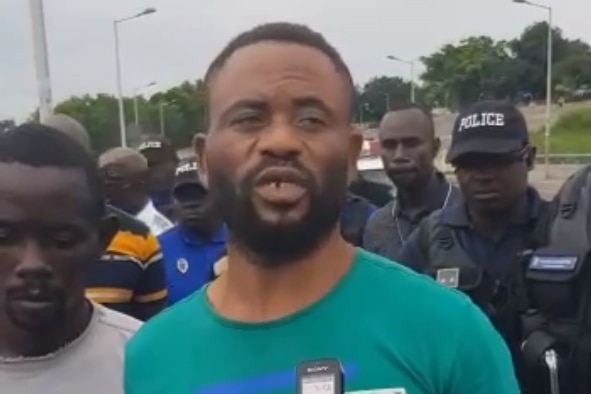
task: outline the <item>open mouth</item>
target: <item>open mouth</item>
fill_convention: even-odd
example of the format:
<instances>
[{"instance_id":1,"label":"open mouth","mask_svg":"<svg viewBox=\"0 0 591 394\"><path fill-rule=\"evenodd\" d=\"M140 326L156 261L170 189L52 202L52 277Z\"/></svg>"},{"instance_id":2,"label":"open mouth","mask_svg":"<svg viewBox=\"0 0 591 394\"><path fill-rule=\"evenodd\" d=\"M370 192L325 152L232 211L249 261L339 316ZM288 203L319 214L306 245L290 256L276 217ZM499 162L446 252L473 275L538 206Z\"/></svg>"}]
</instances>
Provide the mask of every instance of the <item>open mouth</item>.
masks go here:
<instances>
[{"instance_id":1,"label":"open mouth","mask_svg":"<svg viewBox=\"0 0 591 394\"><path fill-rule=\"evenodd\" d=\"M306 195L307 191L305 184L305 179L303 175L295 169L276 167L270 168L262 172L256 180L255 187L255 193L262 199L268 203L282 205L294 205Z\"/></svg>"}]
</instances>

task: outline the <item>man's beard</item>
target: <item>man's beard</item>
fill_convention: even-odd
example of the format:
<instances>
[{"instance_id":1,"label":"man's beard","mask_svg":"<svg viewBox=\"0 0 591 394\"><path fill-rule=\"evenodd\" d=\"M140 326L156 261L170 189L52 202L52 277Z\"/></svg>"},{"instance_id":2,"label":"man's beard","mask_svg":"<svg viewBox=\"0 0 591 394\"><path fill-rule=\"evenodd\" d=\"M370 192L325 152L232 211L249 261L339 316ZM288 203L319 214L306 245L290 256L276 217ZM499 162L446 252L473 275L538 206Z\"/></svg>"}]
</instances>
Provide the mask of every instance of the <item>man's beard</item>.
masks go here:
<instances>
[{"instance_id":1,"label":"man's beard","mask_svg":"<svg viewBox=\"0 0 591 394\"><path fill-rule=\"evenodd\" d=\"M333 160L325 170L322 184L317 183L311 173L298 163L287 163L283 160L264 160L259 165L248 173L236 184L222 171L210 168L209 177L209 193L215 211L227 226L230 238L229 242L233 243L255 263L267 267L283 266L302 259L318 247L333 231L339 220L347 189L347 163ZM300 220L283 224L266 223L257 212L253 200L256 179L262 171L270 167L287 165L296 169L306 177L304 186L307 190L308 208Z\"/></svg>"}]
</instances>

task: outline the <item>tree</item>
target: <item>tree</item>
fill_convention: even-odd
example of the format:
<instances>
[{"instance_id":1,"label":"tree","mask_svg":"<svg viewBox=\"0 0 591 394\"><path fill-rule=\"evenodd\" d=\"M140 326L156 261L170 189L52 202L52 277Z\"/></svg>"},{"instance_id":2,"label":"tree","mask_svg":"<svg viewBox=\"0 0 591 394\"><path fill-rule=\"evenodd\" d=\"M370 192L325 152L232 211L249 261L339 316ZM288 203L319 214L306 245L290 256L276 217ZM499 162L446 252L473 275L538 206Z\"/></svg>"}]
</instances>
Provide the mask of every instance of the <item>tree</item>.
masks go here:
<instances>
[{"instance_id":1,"label":"tree","mask_svg":"<svg viewBox=\"0 0 591 394\"><path fill-rule=\"evenodd\" d=\"M591 86L591 53L589 54L575 55L569 56L556 64L554 71L554 81L564 87L567 92L571 92L584 86Z\"/></svg>"},{"instance_id":2,"label":"tree","mask_svg":"<svg viewBox=\"0 0 591 394\"><path fill-rule=\"evenodd\" d=\"M12 129L12 128L16 127L15 121L11 119L6 119L4 120L0 120L0 132L5 132Z\"/></svg>"},{"instance_id":3,"label":"tree","mask_svg":"<svg viewBox=\"0 0 591 394\"><path fill-rule=\"evenodd\" d=\"M381 77L375 77L365 84L358 100L356 109L359 115L358 117L362 118L366 121L379 121L388 110L395 108L410 102L410 95L411 87L409 82L397 77L379 76Z\"/></svg>"},{"instance_id":4,"label":"tree","mask_svg":"<svg viewBox=\"0 0 591 394\"><path fill-rule=\"evenodd\" d=\"M199 80L194 83L190 82L186 82L165 92L153 95L149 100L153 108L158 108L158 112L153 112L151 118L153 124L159 124L160 105L163 105L166 134L176 145L183 146L190 144L191 139L194 134L199 131L203 132L206 128L206 95L204 82Z\"/></svg>"},{"instance_id":5,"label":"tree","mask_svg":"<svg viewBox=\"0 0 591 394\"><path fill-rule=\"evenodd\" d=\"M548 22L538 22L526 28L520 37L510 42L510 47L519 63L518 79L521 91L532 94L535 99L543 99L546 94L546 78L547 58ZM574 74L587 64L586 57L591 56L590 46L580 40L569 40L563 37L562 30L556 27L552 31L552 64L558 68L553 79L553 84L559 83L564 86L569 86L573 83L584 83L587 78L580 78ZM578 59L567 60L570 56ZM583 76L588 74L583 72Z\"/></svg>"},{"instance_id":6,"label":"tree","mask_svg":"<svg viewBox=\"0 0 591 394\"><path fill-rule=\"evenodd\" d=\"M184 147L190 144L191 138L196 132L205 130L206 126L205 115L205 89L202 81L185 82L164 92L155 93L150 99L137 98L139 124L135 126L134 102L133 98L124 98L125 117L128 123L127 128L128 136L127 141L132 147L140 133L160 133L161 129L160 109L162 105L162 111L166 136L178 147ZM57 105L55 112L69 115L81 122L87 129L95 149L100 152L111 147L120 145L120 132L118 106L118 101L114 96L106 94L99 94L95 96L87 95L79 97L73 97Z\"/></svg>"},{"instance_id":7,"label":"tree","mask_svg":"<svg viewBox=\"0 0 591 394\"><path fill-rule=\"evenodd\" d=\"M427 69L421 77L426 85L426 93L432 101L436 101L451 107L461 107L467 104L483 98L503 98L512 97L517 93L516 80L517 64L509 52L507 43L503 41L497 42L486 36L464 38L458 45L447 44L437 52L421 59Z\"/></svg>"},{"instance_id":8,"label":"tree","mask_svg":"<svg viewBox=\"0 0 591 394\"><path fill-rule=\"evenodd\" d=\"M118 104L117 99L113 96L105 94L100 94L96 96L87 95L80 97L73 97L57 105L55 109L55 113L62 113L71 116L83 124L87 130L91 139L94 149L101 152L111 147L120 145L119 125L118 114ZM132 119L133 112L131 99L125 100L126 115L126 119Z\"/></svg>"}]
</instances>

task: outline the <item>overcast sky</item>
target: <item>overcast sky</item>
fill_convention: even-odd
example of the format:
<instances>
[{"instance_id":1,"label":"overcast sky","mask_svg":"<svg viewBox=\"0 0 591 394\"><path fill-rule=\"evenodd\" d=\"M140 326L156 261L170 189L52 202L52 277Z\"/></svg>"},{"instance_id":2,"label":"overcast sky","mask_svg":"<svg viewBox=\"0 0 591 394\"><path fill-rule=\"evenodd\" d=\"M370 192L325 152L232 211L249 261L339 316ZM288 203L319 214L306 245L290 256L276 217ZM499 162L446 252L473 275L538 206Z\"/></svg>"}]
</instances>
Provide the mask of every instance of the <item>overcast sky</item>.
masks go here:
<instances>
[{"instance_id":1,"label":"overcast sky","mask_svg":"<svg viewBox=\"0 0 591 394\"><path fill-rule=\"evenodd\" d=\"M228 40L242 31L262 22L284 20L304 23L324 34L341 53L359 84L376 75L397 75L408 78L409 67L385 60L387 53L407 58L414 58L431 53L443 44L456 41L466 36L486 34L498 39L515 37L528 24L548 17L544 10L511 3L510 0L205 0L44 0L54 102L58 102L72 95L101 92L115 93L115 70L112 22L115 18L130 16L148 7L157 7L157 13L122 25L120 31L124 91L129 95L139 86L157 80L159 89L168 88L184 80L200 78L207 65ZM10 117L21 120L37 106L28 0L0 0L0 119ZM562 28L566 36L591 41L591 0L538 0L554 7L555 23Z\"/></svg>"}]
</instances>

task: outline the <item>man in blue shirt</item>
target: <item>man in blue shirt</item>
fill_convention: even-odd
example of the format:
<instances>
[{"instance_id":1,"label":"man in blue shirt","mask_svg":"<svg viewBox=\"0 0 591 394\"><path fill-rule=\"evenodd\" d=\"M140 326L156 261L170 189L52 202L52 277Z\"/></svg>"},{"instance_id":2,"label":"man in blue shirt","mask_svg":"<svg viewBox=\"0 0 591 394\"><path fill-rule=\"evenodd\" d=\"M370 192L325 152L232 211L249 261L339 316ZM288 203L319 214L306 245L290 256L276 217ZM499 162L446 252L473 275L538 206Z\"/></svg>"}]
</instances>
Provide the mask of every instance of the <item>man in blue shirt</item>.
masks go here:
<instances>
[{"instance_id":1,"label":"man in blue shirt","mask_svg":"<svg viewBox=\"0 0 591 394\"><path fill-rule=\"evenodd\" d=\"M214 263L220 259L225 253L225 230L220 220L216 219L209 208L207 201L207 190L198 180L196 162L187 162L177 168L176 177L176 184L173 190L173 207L175 216L178 220L174 227L158 237L164 257L169 299L171 305L197 290L214 277Z\"/></svg>"}]
</instances>

